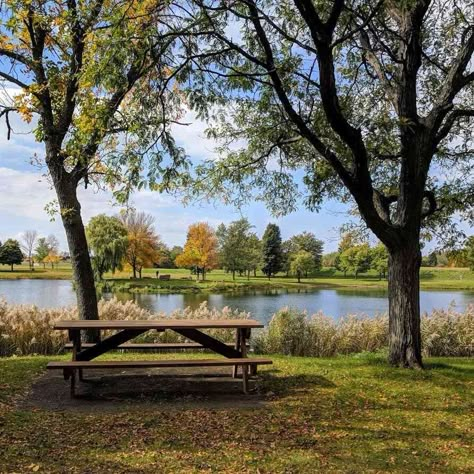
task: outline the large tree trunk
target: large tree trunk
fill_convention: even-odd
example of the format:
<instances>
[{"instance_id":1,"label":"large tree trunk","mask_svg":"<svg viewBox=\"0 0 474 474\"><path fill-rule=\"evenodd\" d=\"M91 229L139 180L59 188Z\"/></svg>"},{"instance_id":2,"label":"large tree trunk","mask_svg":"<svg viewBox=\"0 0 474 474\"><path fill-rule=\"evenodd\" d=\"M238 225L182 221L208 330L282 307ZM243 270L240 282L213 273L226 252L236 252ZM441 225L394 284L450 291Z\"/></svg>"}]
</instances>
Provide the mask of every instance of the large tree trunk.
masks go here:
<instances>
[{"instance_id":1,"label":"large tree trunk","mask_svg":"<svg viewBox=\"0 0 474 474\"><path fill-rule=\"evenodd\" d=\"M78 311L80 319L87 320L99 320L97 298L93 271L84 227L81 216L81 207L76 195L76 186L65 177L61 177L61 180L54 180L61 212L62 220L66 234L70 253L73 275L75 281ZM97 338L97 331L91 331L86 334L86 339L90 341Z\"/></svg>"},{"instance_id":2,"label":"large tree trunk","mask_svg":"<svg viewBox=\"0 0 474 474\"><path fill-rule=\"evenodd\" d=\"M389 360L391 364L402 367L422 368L420 320L420 311L419 292L420 288L419 273L421 262L421 253L418 238L410 244L398 249L390 249L388 278L389 298Z\"/></svg>"}]
</instances>

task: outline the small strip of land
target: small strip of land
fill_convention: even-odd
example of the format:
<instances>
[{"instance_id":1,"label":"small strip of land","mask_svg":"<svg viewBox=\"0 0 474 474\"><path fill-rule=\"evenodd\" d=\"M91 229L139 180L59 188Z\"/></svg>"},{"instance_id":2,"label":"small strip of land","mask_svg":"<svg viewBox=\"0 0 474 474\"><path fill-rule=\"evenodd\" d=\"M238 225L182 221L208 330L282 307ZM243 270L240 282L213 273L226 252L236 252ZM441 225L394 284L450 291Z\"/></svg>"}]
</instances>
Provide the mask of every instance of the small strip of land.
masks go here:
<instances>
[{"instance_id":1,"label":"small strip of land","mask_svg":"<svg viewBox=\"0 0 474 474\"><path fill-rule=\"evenodd\" d=\"M218 292L256 290L262 291L275 289L306 290L325 288L349 289L353 288L387 289L387 281L372 273L361 275L356 278L352 276L345 276L340 272L333 269L326 268L309 278L303 278L299 284L297 279L280 274L270 280L260 273L249 278L237 276L233 281L232 275L221 270L215 270L206 274L206 281L198 281L189 271L180 269L159 269L159 275L170 275L170 280L158 280L156 273L157 269L144 269L142 279L131 279L129 272L121 272L114 274L106 274L103 284L108 291L117 292L156 293L181 293ZM474 290L474 273L466 268L423 267L420 272L421 288L437 290ZM9 271L6 267L0 268L0 279L53 279L68 280L72 279L71 265L66 263L58 266L53 269L49 268L37 267L33 272L25 265L15 267L13 272Z\"/></svg>"}]
</instances>

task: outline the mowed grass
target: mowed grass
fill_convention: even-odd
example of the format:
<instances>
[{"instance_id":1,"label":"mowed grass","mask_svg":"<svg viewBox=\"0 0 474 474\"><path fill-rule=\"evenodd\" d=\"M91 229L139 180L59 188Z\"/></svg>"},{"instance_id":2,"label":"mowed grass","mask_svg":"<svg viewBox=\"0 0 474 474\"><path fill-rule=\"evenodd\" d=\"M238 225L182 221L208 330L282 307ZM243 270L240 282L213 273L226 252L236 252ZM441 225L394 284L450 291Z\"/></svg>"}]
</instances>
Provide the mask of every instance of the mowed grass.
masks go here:
<instances>
[{"instance_id":1,"label":"mowed grass","mask_svg":"<svg viewBox=\"0 0 474 474\"><path fill-rule=\"evenodd\" d=\"M439 358L426 360L427 371L412 371L387 367L382 356L362 354L358 356L323 359L273 356L274 367L262 368L263 379L258 386L266 401L260 408L195 408L181 409L179 398L164 405L150 403L135 405L125 404L113 411L57 412L20 409L18 402L35 378L44 371L47 357L0 358L0 472L17 472L186 473L221 472L231 473L394 472L427 472L466 473L474 471L473 441L474 363L468 359Z\"/></svg>"},{"instance_id":2,"label":"mowed grass","mask_svg":"<svg viewBox=\"0 0 474 474\"><path fill-rule=\"evenodd\" d=\"M362 288L383 289L387 288L387 281L379 278L373 271L355 278L351 275L344 276L341 272L328 268L324 268L313 277L297 282L296 278L279 274L270 280L260 272L250 278L237 276L234 281L231 274L219 269L209 272L206 276L206 282L197 282L195 276L190 274L189 270L179 269L159 269L159 274L171 274L171 281L159 280L156 275L157 269L143 269L142 279L132 279L129 271L118 272L114 275L106 273L105 278L115 291L172 292L194 292L207 291L214 292L253 289L262 290L284 288L294 290L309 290L319 288ZM423 267L420 272L421 284L422 289L447 289L474 290L474 273L466 268L431 268ZM14 272L9 271L6 266L0 267L0 279L18 279L23 278L46 279L72 279L71 264L63 263L53 269L37 267L31 272L26 264L14 267Z\"/></svg>"}]
</instances>

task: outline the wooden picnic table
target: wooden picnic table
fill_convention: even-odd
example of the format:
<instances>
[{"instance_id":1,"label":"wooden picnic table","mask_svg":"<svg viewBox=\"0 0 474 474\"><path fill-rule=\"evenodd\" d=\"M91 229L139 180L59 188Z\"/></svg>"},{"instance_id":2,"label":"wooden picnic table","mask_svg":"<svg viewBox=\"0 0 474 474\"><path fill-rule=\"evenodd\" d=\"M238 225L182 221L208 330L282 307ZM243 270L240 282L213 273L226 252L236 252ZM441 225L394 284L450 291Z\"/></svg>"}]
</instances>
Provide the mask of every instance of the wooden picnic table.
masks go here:
<instances>
[{"instance_id":1,"label":"wooden picnic table","mask_svg":"<svg viewBox=\"0 0 474 474\"><path fill-rule=\"evenodd\" d=\"M271 360L260 358L247 358L247 348L252 328L263 328L262 324L254 320L201 320L164 319L160 320L76 320L56 322L53 327L56 330L67 330L71 343L65 346L72 349L72 362L48 362L48 369L62 369L66 380L71 379L71 396L75 395L76 371L78 372L79 380L83 379L83 369L169 367L224 366L233 366L233 378L238 377L238 368L241 367L244 394L248 392L248 375L255 375L257 366L263 364L272 364ZM207 349L225 357L225 359L164 360L164 359L139 361L135 360L107 361L92 361L97 357L103 354L116 349L157 349L161 350L180 349ZM161 332L171 330L183 336L188 342L175 344L171 343L127 343L131 340L150 330ZM115 329L115 333L95 343L82 344L81 331L87 331L92 329L100 331ZM218 339L205 333L201 329L223 329L236 330L235 343L231 345L224 343Z\"/></svg>"}]
</instances>

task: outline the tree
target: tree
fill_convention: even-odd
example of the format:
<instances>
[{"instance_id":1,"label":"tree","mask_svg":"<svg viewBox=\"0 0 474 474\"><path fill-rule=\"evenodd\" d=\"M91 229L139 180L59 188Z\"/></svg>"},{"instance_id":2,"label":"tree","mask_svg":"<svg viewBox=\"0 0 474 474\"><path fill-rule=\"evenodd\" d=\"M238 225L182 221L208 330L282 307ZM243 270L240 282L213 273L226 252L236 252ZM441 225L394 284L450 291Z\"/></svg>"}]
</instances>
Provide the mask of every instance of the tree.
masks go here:
<instances>
[{"instance_id":1,"label":"tree","mask_svg":"<svg viewBox=\"0 0 474 474\"><path fill-rule=\"evenodd\" d=\"M299 283L300 283L302 276L306 276L312 272L315 268L314 255L307 251L303 250L299 250L299 251L292 255L290 267L291 272L296 275Z\"/></svg>"},{"instance_id":2,"label":"tree","mask_svg":"<svg viewBox=\"0 0 474 474\"><path fill-rule=\"evenodd\" d=\"M33 257L34 251L38 235L37 231L33 230L28 230L23 233L21 240L22 244L21 247L26 257L27 257L30 268L30 270L34 270Z\"/></svg>"},{"instance_id":3,"label":"tree","mask_svg":"<svg viewBox=\"0 0 474 474\"><path fill-rule=\"evenodd\" d=\"M9 139L12 131L9 115L18 112L26 123L38 118L34 132L37 141L44 143L45 157L44 161L56 193L61 218L65 229L76 287L79 317L83 319L98 319L97 299L91 262L77 192L79 184L87 187L92 180L99 180L113 188L118 199L125 200L133 186L143 187L147 181L156 182L161 172L169 178L162 160L165 153L174 164L184 161L183 151L175 145L170 133L170 126L181 115L180 98L176 86L186 73L184 66L188 60L177 52L177 42L183 30L180 26L181 19L174 12L173 2L96 0L58 2L50 0L7 0L2 3L0 23L0 78L19 92L16 96L0 100L0 116L6 119ZM147 159L147 178L140 174Z\"/></svg>"},{"instance_id":4,"label":"tree","mask_svg":"<svg viewBox=\"0 0 474 474\"><path fill-rule=\"evenodd\" d=\"M127 230L122 222L116 217L109 216L101 214L91 218L86 228L86 233L89 247L92 253L92 264L98 279L102 280L104 273L111 271L115 273L116 269L121 270L123 261L125 257L128 245Z\"/></svg>"},{"instance_id":5,"label":"tree","mask_svg":"<svg viewBox=\"0 0 474 474\"><path fill-rule=\"evenodd\" d=\"M178 268L195 268L198 280L200 272L202 275L202 280L205 281L206 272L217 267L218 261L218 243L216 234L210 225L204 222L200 222L189 226L187 234L187 239L182 254L178 255L175 262Z\"/></svg>"},{"instance_id":6,"label":"tree","mask_svg":"<svg viewBox=\"0 0 474 474\"><path fill-rule=\"evenodd\" d=\"M388 270L388 260L389 256L386 247L381 243L370 249L370 265L378 274L380 279L385 278Z\"/></svg>"},{"instance_id":7,"label":"tree","mask_svg":"<svg viewBox=\"0 0 474 474\"><path fill-rule=\"evenodd\" d=\"M466 241L465 248L464 247L465 260L466 260L471 271L474 271L474 236L470 236Z\"/></svg>"},{"instance_id":8,"label":"tree","mask_svg":"<svg viewBox=\"0 0 474 474\"><path fill-rule=\"evenodd\" d=\"M61 260L61 256L54 252L55 251L50 251L50 253L44 258L42 262L45 264L51 264L51 268L54 269L54 265L57 265Z\"/></svg>"},{"instance_id":9,"label":"tree","mask_svg":"<svg viewBox=\"0 0 474 474\"><path fill-rule=\"evenodd\" d=\"M197 183L205 182L214 195L237 196L238 201L255 195L255 187L274 212L281 214L295 209L302 191L309 209L317 210L326 198L351 199L363 221L389 251L389 362L401 367L422 367L419 299L420 235L422 228L447 227L450 217L458 212L472 223L474 200L474 187L469 164L472 159L474 72L473 68L474 36L473 22L474 6L471 1L443 2L439 0L381 1L337 0L322 2L307 0L276 1L256 0L230 2L200 2L200 13L208 22L208 48L216 53L213 59L201 60L195 74L207 82L202 94L224 103L222 112L212 114L220 119L210 133L224 143L221 159L211 161L198 169ZM295 180L297 170L304 174L304 191ZM228 24L239 25L242 35L235 37ZM245 142L244 148L235 145L240 141Z\"/></svg>"},{"instance_id":10,"label":"tree","mask_svg":"<svg viewBox=\"0 0 474 474\"><path fill-rule=\"evenodd\" d=\"M159 249L161 244L159 236L156 233L154 226L154 217L143 212L137 212L133 210L119 216L121 221L127 232L127 248L125 254L125 261L131 266L133 273L133 278L142 277L142 269L147 266L151 267L160 259Z\"/></svg>"},{"instance_id":11,"label":"tree","mask_svg":"<svg viewBox=\"0 0 474 474\"><path fill-rule=\"evenodd\" d=\"M322 266L328 268L335 268L336 266L336 260L339 254L338 252L332 252L327 254L323 255Z\"/></svg>"},{"instance_id":12,"label":"tree","mask_svg":"<svg viewBox=\"0 0 474 474\"><path fill-rule=\"evenodd\" d=\"M51 249L48 244L47 239L43 237L42 237L37 240L37 244L35 250L35 258L38 263L43 263L44 268L46 263L44 260L49 254L51 250Z\"/></svg>"},{"instance_id":13,"label":"tree","mask_svg":"<svg viewBox=\"0 0 474 474\"><path fill-rule=\"evenodd\" d=\"M270 278L277 273L282 270L283 259L282 248L282 241L279 227L275 224L268 224L262 238L262 272Z\"/></svg>"},{"instance_id":14,"label":"tree","mask_svg":"<svg viewBox=\"0 0 474 474\"><path fill-rule=\"evenodd\" d=\"M428 266L432 267L436 267L438 262L437 261L437 256L436 252L432 251L428 256L427 260Z\"/></svg>"},{"instance_id":15,"label":"tree","mask_svg":"<svg viewBox=\"0 0 474 474\"><path fill-rule=\"evenodd\" d=\"M242 273L248 270L250 265L250 261L253 256L249 245L250 231L252 227L247 219L243 218L233 222L226 226L222 224L217 228L216 235L218 240L219 250L219 259L223 269L232 273L233 280L235 280L236 271Z\"/></svg>"},{"instance_id":16,"label":"tree","mask_svg":"<svg viewBox=\"0 0 474 474\"><path fill-rule=\"evenodd\" d=\"M248 249L247 278L250 279L250 272L253 272L255 278L257 270L261 265L262 253L262 243L258 237L255 233L250 233L247 244L248 245Z\"/></svg>"},{"instance_id":17,"label":"tree","mask_svg":"<svg viewBox=\"0 0 474 474\"><path fill-rule=\"evenodd\" d=\"M323 242L317 239L313 233L307 232L306 231L290 238L289 242L290 248L290 253L297 253L302 250L308 252L312 255L313 259L313 270L320 270L322 265L322 260Z\"/></svg>"},{"instance_id":18,"label":"tree","mask_svg":"<svg viewBox=\"0 0 474 474\"><path fill-rule=\"evenodd\" d=\"M348 248L340 254L340 265L343 270L345 275L349 272L353 273L356 279L358 277L359 273L363 273L369 270L370 268L371 259L370 248L368 244L360 244Z\"/></svg>"},{"instance_id":19,"label":"tree","mask_svg":"<svg viewBox=\"0 0 474 474\"><path fill-rule=\"evenodd\" d=\"M15 239L9 239L3 243L0 248L0 264L6 265L10 265L12 273L13 271L13 266L22 264L23 259L23 255L21 250L20 245Z\"/></svg>"}]
</instances>

